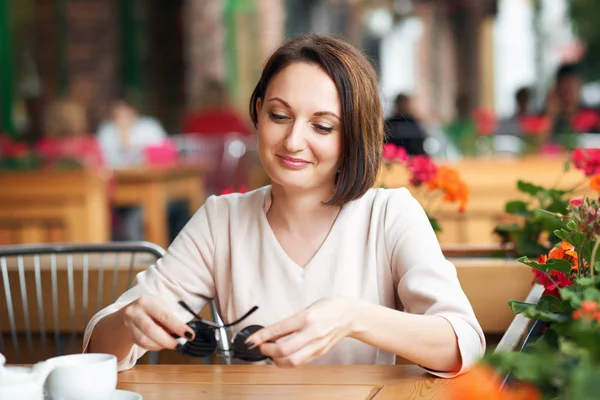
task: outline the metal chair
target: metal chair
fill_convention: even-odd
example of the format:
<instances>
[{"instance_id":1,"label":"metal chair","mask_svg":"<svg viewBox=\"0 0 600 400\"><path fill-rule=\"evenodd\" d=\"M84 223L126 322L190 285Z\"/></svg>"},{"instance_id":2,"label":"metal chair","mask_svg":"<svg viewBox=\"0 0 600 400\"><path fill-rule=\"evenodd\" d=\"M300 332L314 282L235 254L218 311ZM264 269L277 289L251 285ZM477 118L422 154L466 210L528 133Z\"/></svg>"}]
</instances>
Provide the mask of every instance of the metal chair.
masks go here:
<instances>
[{"instance_id":1,"label":"metal chair","mask_svg":"<svg viewBox=\"0 0 600 400\"><path fill-rule=\"evenodd\" d=\"M112 302L132 285L134 274L143 270L163 256L166 251L159 246L148 242L114 242L102 244L47 244L0 246L0 274L2 283L0 287L0 350L11 363L36 362L52 356L80 352L83 332L91 316ZM226 364L229 359L230 348L228 340L219 340L219 356ZM210 306L213 321L222 323L215 304L212 300ZM147 359L148 364L156 364L159 360L159 352L150 352ZM226 330L218 330L218 338L227 336ZM27 349L24 357L23 346ZM11 342L11 347L4 342Z\"/></svg>"},{"instance_id":2,"label":"metal chair","mask_svg":"<svg viewBox=\"0 0 600 400\"><path fill-rule=\"evenodd\" d=\"M0 294L0 352L5 354L9 362L35 362L51 356L81 351L82 334L89 319L94 313L112 302L131 285L135 271L144 269L163 256L165 252L161 247L147 242L91 244L51 244L0 246L0 268L2 279ZM25 358L21 347L27 347ZM5 345L5 341L12 341L12 346Z\"/></svg>"}]
</instances>

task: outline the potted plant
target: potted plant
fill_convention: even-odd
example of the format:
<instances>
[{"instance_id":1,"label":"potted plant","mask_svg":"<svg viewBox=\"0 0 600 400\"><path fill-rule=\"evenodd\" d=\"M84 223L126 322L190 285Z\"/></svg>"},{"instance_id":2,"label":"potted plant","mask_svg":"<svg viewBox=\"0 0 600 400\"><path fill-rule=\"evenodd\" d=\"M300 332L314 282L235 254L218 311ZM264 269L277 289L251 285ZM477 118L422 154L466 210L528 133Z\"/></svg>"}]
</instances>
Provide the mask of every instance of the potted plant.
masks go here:
<instances>
[{"instance_id":1,"label":"potted plant","mask_svg":"<svg viewBox=\"0 0 600 400\"><path fill-rule=\"evenodd\" d=\"M510 305L513 311L535 321L522 349L506 352L495 352L486 355L472 372L458 379L450 394L450 399L575 399L580 400L597 399L600 391L600 263L597 259L600 246L600 199L583 198L570 201L565 214L546 213L561 222L562 227L553 232L561 241L547 254L542 254L536 262L524 257L519 260L533 269L535 280L544 287L544 293L536 304L511 300Z\"/></svg>"}]
</instances>

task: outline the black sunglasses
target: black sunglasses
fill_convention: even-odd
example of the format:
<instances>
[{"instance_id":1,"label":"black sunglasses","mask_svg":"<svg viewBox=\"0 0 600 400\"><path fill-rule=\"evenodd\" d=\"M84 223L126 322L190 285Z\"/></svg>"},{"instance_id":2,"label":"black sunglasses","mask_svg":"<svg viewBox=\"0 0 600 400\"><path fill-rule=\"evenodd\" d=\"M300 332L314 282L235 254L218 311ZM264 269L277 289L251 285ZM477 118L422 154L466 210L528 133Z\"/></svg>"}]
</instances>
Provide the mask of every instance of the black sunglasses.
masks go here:
<instances>
[{"instance_id":1,"label":"black sunglasses","mask_svg":"<svg viewBox=\"0 0 600 400\"><path fill-rule=\"evenodd\" d=\"M264 327L257 325L251 325L246 327L240 331L236 330L231 327L243 321L256 311L259 307L255 306L239 319L229 324L220 325L213 322L204 320L196 313L183 301L179 301L179 304L187 311L196 318L186 324L194 330L195 336L194 341L187 341L177 348L178 352L188 356L201 358L211 356L215 354L217 347L216 329L223 329L234 334L231 343L234 357L244 361L255 362L264 360L267 358L256 348L249 350L245 342L248 337ZM226 338L221 338L221 340L229 340Z\"/></svg>"}]
</instances>

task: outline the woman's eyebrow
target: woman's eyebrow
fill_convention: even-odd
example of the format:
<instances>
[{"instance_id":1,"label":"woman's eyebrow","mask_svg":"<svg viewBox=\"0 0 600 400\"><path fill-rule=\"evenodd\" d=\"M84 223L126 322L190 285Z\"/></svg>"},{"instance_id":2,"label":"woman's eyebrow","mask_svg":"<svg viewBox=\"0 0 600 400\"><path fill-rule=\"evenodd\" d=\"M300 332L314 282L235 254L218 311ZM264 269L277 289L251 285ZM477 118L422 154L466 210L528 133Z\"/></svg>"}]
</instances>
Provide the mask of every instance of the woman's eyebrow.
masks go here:
<instances>
[{"instance_id":1,"label":"woman's eyebrow","mask_svg":"<svg viewBox=\"0 0 600 400\"><path fill-rule=\"evenodd\" d=\"M338 115L333 112L329 111L319 111L314 113L314 116L322 116L327 115L332 116L338 119L338 120L342 120L341 119ZM275 101L279 102L288 108L292 107L284 100L278 97L273 97L267 100L270 101Z\"/></svg>"}]
</instances>

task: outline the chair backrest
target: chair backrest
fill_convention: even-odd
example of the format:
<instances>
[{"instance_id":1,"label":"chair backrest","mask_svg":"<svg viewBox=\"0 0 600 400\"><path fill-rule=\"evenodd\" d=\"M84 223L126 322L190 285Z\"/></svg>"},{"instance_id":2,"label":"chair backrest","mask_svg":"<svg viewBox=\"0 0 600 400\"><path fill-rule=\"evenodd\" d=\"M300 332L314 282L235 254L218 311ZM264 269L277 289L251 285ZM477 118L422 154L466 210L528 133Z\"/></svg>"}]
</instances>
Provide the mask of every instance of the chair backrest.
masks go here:
<instances>
[{"instance_id":1,"label":"chair backrest","mask_svg":"<svg viewBox=\"0 0 600 400\"><path fill-rule=\"evenodd\" d=\"M89 244L52 244L0 246L0 273L2 284L0 288L0 352L12 363L36 362L57 355L80 352L82 335L89 318L102 308L113 302L119 295L130 287L135 273L143 270L163 256L165 252L161 247L147 242L128 242L124 243Z\"/></svg>"}]
</instances>

